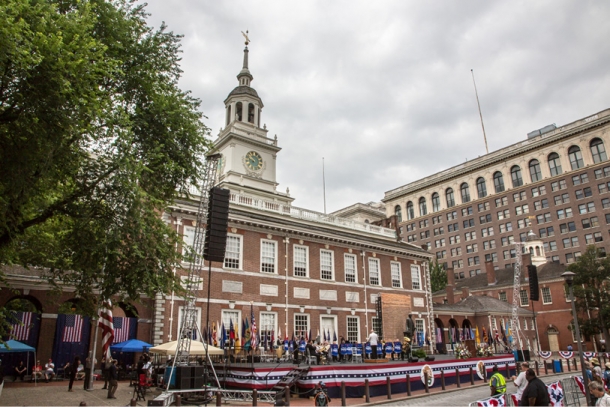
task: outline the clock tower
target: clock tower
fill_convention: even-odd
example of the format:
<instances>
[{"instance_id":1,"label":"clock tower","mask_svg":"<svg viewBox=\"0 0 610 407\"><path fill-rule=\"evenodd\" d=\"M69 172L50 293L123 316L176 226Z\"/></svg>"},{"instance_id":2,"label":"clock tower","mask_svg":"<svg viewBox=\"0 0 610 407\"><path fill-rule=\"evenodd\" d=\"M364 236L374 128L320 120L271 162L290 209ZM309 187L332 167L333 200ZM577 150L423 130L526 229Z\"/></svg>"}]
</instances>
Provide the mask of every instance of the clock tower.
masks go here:
<instances>
[{"instance_id":1,"label":"clock tower","mask_svg":"<svg viewBox=\"0 0 610 407\"><path fill-rule=\"evenodd\" d=\"M248 67L249 41L246 36L246 46L244 50L243 67L237 76L238 86L232 90L224 102L225 106L225 128L220 131L209 154L221 153L222 157L219 164L218 173L219 187L230 189L234 193L273 200L288 205L294 200L286 193L277 192L276 169L276 160L277 154L281 149L277 144L277 136L269 139L266 125L261 126L263 103L256 90L250 86L253 79Z\"/></svg>"}]
</instances>

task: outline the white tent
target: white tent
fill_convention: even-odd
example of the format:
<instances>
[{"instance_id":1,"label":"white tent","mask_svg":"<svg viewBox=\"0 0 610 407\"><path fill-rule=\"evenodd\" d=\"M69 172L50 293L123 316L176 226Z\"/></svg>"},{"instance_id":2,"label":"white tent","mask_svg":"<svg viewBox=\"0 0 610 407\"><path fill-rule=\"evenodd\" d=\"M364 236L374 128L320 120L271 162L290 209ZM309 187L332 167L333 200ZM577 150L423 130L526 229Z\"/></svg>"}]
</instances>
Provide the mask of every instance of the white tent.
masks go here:
<instances>
[{"instance_id":1,"label":"white tent","mask_svg":"<svg viewBox=\"0 0 610 407\"><path fill-rule=\"evenodd\" d=\"M212 346L208 346L208 345L198 341L192 341L191 344L190 355L206 355L206 347L208 347L209 355L222 355L225 353L222 349ZM149 352L164 355L175 355L177 346L177 341L171 341L158 346L153 347L149 349Z\"/></svg>"}]
</instances>

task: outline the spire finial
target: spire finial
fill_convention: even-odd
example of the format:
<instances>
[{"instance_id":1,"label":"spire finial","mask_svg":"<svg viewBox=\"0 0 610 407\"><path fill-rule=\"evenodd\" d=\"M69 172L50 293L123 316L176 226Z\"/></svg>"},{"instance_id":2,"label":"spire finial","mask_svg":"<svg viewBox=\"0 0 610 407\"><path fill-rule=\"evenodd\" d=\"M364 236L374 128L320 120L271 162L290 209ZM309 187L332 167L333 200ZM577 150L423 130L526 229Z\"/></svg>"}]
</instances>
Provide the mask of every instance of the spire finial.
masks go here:
<instances>
[{"instance_id":1,"label":"spire finial","mask_svg":"<svg viewBox=\"0 0 610 407\"><path fill-rule=\"evenodd\" d=\"M245 43L246 47L248 46L249 42L250 42L248 34L249 32L248 30L244 33L242 30L241 32L245 39Z\"/></svg>"}]
</instances>

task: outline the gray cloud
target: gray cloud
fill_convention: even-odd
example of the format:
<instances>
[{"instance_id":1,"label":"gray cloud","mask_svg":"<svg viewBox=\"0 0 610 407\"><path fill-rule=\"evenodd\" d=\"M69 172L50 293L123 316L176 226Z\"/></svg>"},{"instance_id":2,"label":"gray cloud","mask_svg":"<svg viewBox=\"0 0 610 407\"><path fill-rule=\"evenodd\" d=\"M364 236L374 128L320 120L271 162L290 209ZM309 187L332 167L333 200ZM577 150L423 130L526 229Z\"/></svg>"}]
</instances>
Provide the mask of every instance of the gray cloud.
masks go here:
<instances>
[{"instance_id":1,"label":"gray cloud","mask_svg":"<svg viewBox=\"0 0 610 407\"><path fill-rule=\"evenodd\" d=\"M272 136L277 133L282 150L278 157L278 177L281 191L289 186L297 206L322 211L322 160L325 156L327 207L329 212L356 202L379 200L386 191L485 153L470 69L475 71L490 150L501 148L526 138L526 133L550 123L564 124L610 107L610 54L608 50L610 3L589 1L490 2L478 1L445 2L383 1L310 1L306 2L181 0L150 2L150 24L158 27L163 20L173 32L183 34L183 87L202 100L202 109L215 136L224 121L223 100L237 84L235 77L241 68L243 43L240 31L250 30L250 69L255 79L252 84L264 102L263 118Z\"/></svg>"}]
</instances>

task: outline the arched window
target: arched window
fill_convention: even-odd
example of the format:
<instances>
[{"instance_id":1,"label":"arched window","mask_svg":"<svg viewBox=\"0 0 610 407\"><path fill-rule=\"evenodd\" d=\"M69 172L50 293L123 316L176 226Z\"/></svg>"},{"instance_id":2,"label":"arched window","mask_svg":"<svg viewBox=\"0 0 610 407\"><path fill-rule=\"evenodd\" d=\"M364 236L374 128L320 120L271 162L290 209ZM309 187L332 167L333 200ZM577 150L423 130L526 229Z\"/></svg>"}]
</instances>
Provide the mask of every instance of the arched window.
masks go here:
<instances>
[{"instance_id":1,"label":"arched window","mask_svg":"<svg viewBox=\"0 0 610 407\"><path fill-rule=\"evenodd\" d=\"M242 121L242 111L243 107L242 106L242 102L237 102L236 105L236 117L237 121Z\"/></svg>"},{"instance_id":2,"label":"arched window","mask_svg":"<svg viewBox=\"0 0 610 407\"><path fill-rule=\"evenodd\" d=\"M452 188L448 188L446 191L446 199L447 207L453 207L455 204L454 193Z\"/></svg>"},{"instance_id":3,"label":"arched window","mask_svg":"<svg viewBox=\"0 0 610 407\"><path fill-rule=\"evenodd\" d=\"M480 177L476 180L476 183L478 198L482 198L486 197L487 194L486 185L484 178Z\"/></svg>"},{"instance_id":4,"label":"arched window","mask_svg":"<svg viewBox=\"0 0 610 407\"><path fill-rule=\"evenodd\" d=\"M460 188L462 203L466 203L470 201L470 198L469 187L467 183L462 183L464 184L461 184Z\"/></svg>"},{"instance_id":5,"label":"arched window","mask_svg":"<svg viewBox=\"0 0 610 407\"><path fill-rule=\"evenodd\" d=\"M536 256L540 256L541 255L540 248L539 246L536 246Z\"/></svg>"},{"instance_id":6,"label":"arched window","mask_svg":"<svg viewBox=\"0 0 610 407\"><path fill-rule=\"evenodd\" d=\"M532 182L536 182L541 180L542 178L540 165L538 160L534 159L529 162L529 168L531 179Z\"/></svg>"},{"instance_id":7,"label":"arched window","mask_svg":"<svg viewBox=\"0 0 610 407\"><path fill-rule=\"evenodd\" d=\"M569 148L568 153L569 158L571 167L572 170L576 170L580 168L584 167L584 163L581 151L579 147L577 146L573 146Z\"/></svg>"},{"instance_id":8,"label":"arched window","mask_svg":"<svg viewBox=\"0 0 610 407\"><path fill-rule=\"evenodd\" d=\"M495 192L498 193L504 192L505 189L503 180L503 176L501 172L497 171L498 172L495 172L493 176L494 186Z\"/></svg>"},{"instance_id":9,"label":"arched window","mask_svg":"<svg viewBox=\"0 0 610 407\"><path fill-rule=\"evenodd\" d=\"M440 209L440 199L439 194L435 192L432 196L432 202L433 212L438 212Z\"/></svg>"},{"instance_id":10,"label":"arched window","mask_svg":"<svg viewBox=\"0 0 610 407\"><path fill-rule=\"evenodd\" d=\"M254 115L255 117L254 111L255 109L253 104L251 103L249 103L248 108L248 122L254 124Z\"/></svg>"},{"instance_id":11,"label":"arched window","mask_svg":"<svg viewBox=\"0 0 610 407\"><path fill-rule=\"evenodd\" d=\"M516 165L511 168L511 176L513 187L514 188L518 187L523 185L523 181L520 167Z\"/></svg>"},{"instance_id":12,"label":"arched window","mask_svg":"<svg viewBox=\"0 0 610 407\"><path fill-rule=\"evenodd\" d=\"M401 207L400 205L396 205L395 208L395 214L397 218L397 222L399 223L402 222L402 214Z\"/></svg>"},{"instance_id":13,"label":"arched window","mask_svg":"<svg viewBox=\"0 0 610 407\"><path fill-rule=\"evenodd\" d=\"M227 113L226 122L226 126L227 124L228 126L232 119L231 114L231 105L228 105L227 108Z\"/></svg>"},{"instance_id":14,"label":"arched window","mask_svg":"<svg viewBox=\"0 0 610 407\"><path fill-rule=\"evenodd\" d=\"M414 206L412 202L410 200L407 204L406 209L407 207L407 219L409 220L414 219L415 215L414 214Z\"/></svg>"},{"instance_id":15,"label":"arched window","mask_svg":"<svg viewBox=\"0 0 610 407\"><path fill-rule=\"evenodd\" d=\"M548 162L551 175L552 176L554 176L562 174L562 169L559 156L557 153L551 153L548 157Z\"/></svg>"},{"instance_id":16,"label":"arched window","mask_svg":"<svg viewBox=\"0 0 610 407\"><path fill-rule=\"evenodd\" d=\"M606 150L602 140L598 138L594 138L590 143L590 148L594 163L598 163L607 160Z\"/></svg>"},{"instance_id":17,"label":"arched window","mask_svg":"<svg viewBox=\"0 0 610 407\"><path fill-rule=\"evenodd\" d=\"M427 208L426 201L424 197L421 197L419 200L419 212L420 216L423 216L427 214Z\"/></svg>"}]
</instances>

